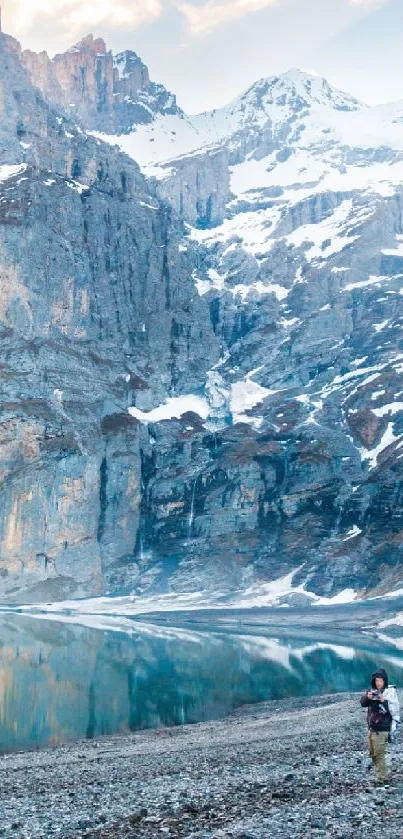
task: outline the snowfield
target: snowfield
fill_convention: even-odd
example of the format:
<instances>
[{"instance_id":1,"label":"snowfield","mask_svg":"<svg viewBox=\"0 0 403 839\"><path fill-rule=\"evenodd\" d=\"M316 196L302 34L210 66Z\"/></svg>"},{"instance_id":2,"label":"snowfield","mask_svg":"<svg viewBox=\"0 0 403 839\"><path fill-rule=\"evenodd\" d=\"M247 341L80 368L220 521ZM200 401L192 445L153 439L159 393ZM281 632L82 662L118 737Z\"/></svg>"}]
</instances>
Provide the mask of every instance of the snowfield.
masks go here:
<instances>
[{"instance_id":1,"label":"snowfield","mask_svg":"<svg viewBox=\"0 0 403 839\"><path fill-rule=\"evenodd\" d=\"M354 602L358 595L354 590L348 588L332 598L321 597L310 591L303 585L293 585L294 576L302 569L300 567L286 575L270 582L258 584L239 592L211 592L203 591L191 593L171 593L151 596L143 595L139 596L131 595L120 597L101 597L82 600L68 600L57 603L29 605L18 607L22 611L33 612L38 611L51 614L67 612L77 615L102 615L123 616L182 611L191 611L203 609L220 609L224 607L233 609L256 608L266 606L287 606L287 599L299 595L305 598L306 605L329 606Z\"/></svg>"}]
</instances>

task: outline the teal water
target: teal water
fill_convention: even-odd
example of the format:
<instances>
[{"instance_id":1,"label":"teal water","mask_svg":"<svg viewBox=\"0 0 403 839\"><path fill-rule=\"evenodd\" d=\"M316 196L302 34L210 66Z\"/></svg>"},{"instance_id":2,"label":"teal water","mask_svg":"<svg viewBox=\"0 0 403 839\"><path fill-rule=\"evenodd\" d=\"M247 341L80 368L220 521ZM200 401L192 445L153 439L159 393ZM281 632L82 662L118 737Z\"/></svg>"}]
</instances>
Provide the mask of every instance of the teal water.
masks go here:
<instances>
[{"instance_id":1,"label":"teal water","mask_svg":"<svg viewBox=\"0 0 403 839\"><path fill-rule=\"evenodd\" d=\"M325 639L278 638L219 631L196 631L127 621L124 630L98 629L52 620L35 619L19 615L1 614L0 622L0 751L24 750L75 739L168 725L177 725L221 718L242 705L267 700L364 689L373 670L380 666L386 667L395 683L403 684L403 652L388 644L383 645L366 640L363 648L345 638L336 644Z\"/></svg>"}]
</instances>

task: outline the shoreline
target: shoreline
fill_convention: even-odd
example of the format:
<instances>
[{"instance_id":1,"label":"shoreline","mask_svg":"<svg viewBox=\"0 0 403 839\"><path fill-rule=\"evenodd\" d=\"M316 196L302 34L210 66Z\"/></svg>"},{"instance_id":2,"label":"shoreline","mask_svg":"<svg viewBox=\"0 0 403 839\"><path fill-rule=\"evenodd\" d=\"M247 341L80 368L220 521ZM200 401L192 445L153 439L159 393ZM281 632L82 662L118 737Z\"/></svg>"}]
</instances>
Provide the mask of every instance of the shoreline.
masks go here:
<instances>
[{"instance_id":1,"label":"shoreline","mask_svg":"<svg viewBox=\"0 0 403 839\"><path fill-rule=\"evenodd\" d=\"M394 779L389 789L374 791L368 783L365 716L358 702L359 694L343 694L271 701L242 707L223 720L172 728L150 729L134 733L109 735L92 740L81 740L34 751L10 753L0 756L0 777L3 813L0 822L0 836L9 839L46 839L57 836L66 839L152 839L167 836L176 839L261 839L312 835L355 839L385 828L395 837L402 835L403 737L389 750Z\"/></svg>"},{"instance_id":2,"label":"shoreline","mask_svg":"<svg viewBox=\"0 0 403 839\"><path fill-rule=\"evenodd\" d=\"M387 619L391 628L401 632L401 616L403 612L403 590L399 590L394 596L388 595L342 603L322 604L321 603L247 606L243 605L194 605L191 609L185 606L179 607L173 603L166 609L151 608L151 603L142 609L134 609L130 606L112 608L115 601L119 602L123 598L110 598L107 605L96 609L96 601L83 600L71 601L69 608L62 604L32 605L0 604L0 614L11 614L27 618L79 624L94 628L107 628L106 623L125 626L141 623L151 623L163 626L221 627L224 631L237 627L252 630L277 630L286 626L290 629L303 627L307 631L339 631L376 634L381 623Z\"/></svg>"}]
</instances>

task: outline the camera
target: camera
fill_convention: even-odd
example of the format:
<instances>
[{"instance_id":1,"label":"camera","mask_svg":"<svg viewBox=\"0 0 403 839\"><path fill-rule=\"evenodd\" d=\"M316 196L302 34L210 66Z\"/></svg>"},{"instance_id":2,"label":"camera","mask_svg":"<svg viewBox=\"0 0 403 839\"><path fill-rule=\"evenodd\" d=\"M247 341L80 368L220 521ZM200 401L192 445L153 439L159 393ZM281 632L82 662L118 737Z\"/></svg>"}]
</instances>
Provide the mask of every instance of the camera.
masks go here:
<instances>
[{"instance_id":1,"label":"camera","mask_svg":"<svg viewBox=\"0 0 403 839\"><path fill-rule=\"evenodd\" d=\"M372 689L371 692L371 696L373 700L378 700L380 697L381 693L380 691L376 689Z\"/></svg>"}]
</instances>

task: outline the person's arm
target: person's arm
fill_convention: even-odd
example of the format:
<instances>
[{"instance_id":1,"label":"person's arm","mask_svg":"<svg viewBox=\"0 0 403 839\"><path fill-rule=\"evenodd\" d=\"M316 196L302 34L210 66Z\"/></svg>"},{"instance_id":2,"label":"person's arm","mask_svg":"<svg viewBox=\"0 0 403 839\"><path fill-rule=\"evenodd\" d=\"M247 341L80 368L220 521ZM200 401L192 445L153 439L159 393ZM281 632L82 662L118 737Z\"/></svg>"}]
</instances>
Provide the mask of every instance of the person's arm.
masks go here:
<instances>
[{"instance_id":1,"label":"person's arm","mask_svg":"<svg viewBox=\"0 0 403 839\"><path fill-rule=\"evenodd\" d=\"M370 706L372 699L372 695L370 690L369 690L361 697L360 702L361 706L365 708Z\"/></svg>"}]
</instances>

